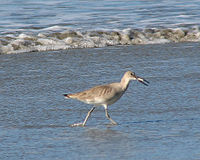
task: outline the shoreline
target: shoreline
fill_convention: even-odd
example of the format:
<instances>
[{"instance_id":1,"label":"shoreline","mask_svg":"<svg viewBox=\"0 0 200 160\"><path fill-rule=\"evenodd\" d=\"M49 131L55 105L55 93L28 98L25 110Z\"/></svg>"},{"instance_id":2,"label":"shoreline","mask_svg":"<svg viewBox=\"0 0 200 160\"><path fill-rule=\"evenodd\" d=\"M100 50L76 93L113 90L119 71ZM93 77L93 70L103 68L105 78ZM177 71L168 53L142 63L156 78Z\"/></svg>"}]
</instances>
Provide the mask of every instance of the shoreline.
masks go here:
<instances>
[{"instance_id":1,"label":"shoreline","mask_svg":"<svg viewBox=\"0 0 200 160\"><path fill-rule=\"evenodd\" d=\"M200 42L200 31L198 27L195 28L187 29L174 28L176 29L145 29L141 30L128 28L123 30L104 30L84 31L80 31L68 30L59 32L45 33L32 34L22 33L18 35L8 35L0 38L0 54L9 54L18 53L33 52L50 51L54 51L70 49L78 48L76 49L85 48L99 48L109 46L117 46L121 45L123 46L127 45L156 44L174 43L189 42Z\"/></svg>"}]
</instances>

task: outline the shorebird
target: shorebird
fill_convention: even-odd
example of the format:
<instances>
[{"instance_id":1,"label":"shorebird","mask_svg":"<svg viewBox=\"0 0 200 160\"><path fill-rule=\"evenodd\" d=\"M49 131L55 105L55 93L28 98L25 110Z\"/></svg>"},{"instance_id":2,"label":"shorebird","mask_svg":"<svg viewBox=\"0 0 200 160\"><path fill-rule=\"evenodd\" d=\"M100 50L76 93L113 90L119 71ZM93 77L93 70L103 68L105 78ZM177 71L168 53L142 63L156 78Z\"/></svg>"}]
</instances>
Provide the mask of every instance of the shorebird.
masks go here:
<instances>
[{"instance_id":1,"label":"shorebird","mask_svg":"<svg viewBox=\"0 0 200 160\"><path fill-rule=\"evenodd\" d=\"M135 72L127 71L123 76L120 82L112 83L109 84L96 86L90 89L80 92L72 94L64 94L65 98L69 98L78 100L83 102L87 104L91 104L94 105L90 110L87 115L83 123L79 123L71 125L72 126L85 126L86 123L89 117L96 107L97 106L103 106L105 110L105 114L108 119L110 120L113 125L117 125L117 123L112 119L108 113L108 105L110 105L114 103L121 98L122 95L124 94L128 87L131 80L136 80L147 86L149 82L146 80L140 77L136 76Z\"/></svg>"}]
</instances>

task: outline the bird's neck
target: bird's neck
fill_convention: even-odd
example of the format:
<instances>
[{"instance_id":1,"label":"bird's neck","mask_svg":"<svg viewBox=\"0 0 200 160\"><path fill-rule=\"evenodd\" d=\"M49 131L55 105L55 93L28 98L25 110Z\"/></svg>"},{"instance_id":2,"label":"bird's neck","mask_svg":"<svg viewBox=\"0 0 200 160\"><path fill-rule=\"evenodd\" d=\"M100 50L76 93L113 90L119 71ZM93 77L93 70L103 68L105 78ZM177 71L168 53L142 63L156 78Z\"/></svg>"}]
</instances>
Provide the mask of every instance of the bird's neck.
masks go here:
<instances>
[{"instance_id":1,"label":"bird's neck","mask_svg":"<svg viewBox=\"0 0 200 160\"><path fill-rule=\"evenodd\" d=\"M130 80L124 77L121 79L120 85L121 83L122 88L124 91L128 88Z\"/></svg>"}]
</instances>

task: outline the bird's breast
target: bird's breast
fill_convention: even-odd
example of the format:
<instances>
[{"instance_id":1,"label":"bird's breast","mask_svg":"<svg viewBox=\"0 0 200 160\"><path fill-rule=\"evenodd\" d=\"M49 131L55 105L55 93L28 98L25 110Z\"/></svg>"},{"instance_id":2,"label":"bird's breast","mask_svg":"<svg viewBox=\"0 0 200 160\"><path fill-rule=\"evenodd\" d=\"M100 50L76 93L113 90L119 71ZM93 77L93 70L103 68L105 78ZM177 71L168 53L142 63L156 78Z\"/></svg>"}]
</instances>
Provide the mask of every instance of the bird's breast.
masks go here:
<instances>
[{"instance_id":1,"label":"bird's breast","mask_svg":"<svg viewBox=\"0 0 200 160\"><path fill-rule=\"evenodd\" d=\"M107 101L107 105L110 105L114 103L121 98L121 96L125 93L123 92L117 92L114 96L109 98Z\"/></svg>"}]
</instances>

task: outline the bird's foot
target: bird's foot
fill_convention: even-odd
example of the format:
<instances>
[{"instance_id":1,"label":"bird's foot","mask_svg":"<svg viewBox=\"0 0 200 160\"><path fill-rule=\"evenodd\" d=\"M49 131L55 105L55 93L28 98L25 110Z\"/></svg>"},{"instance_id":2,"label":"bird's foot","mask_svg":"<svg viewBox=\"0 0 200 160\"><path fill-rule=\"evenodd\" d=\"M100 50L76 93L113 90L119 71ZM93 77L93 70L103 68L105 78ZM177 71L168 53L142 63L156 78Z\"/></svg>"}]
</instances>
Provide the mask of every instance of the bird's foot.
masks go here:
<instances>
[{"instance_id":1,"label":"bird's foot","mask_svg":"<svg viewBox=\"0 0 200 160\"><path fill-rule=\"evenodd\" d=\"M83 127L85 125L82 123L76 123L69 126L73 127L77 127L79 126Z\"/></svg>"},{"instance_id":2,"label":"bird's foot","mask_svg":"<svg viewBox=\"0 0 200 160\"><path fill-rule=\"evenodd\" d=\"M119 124L115 122L111 122L112 125L117 125Z\"/></svg>"},{"instance_id":3,"label":"bird's foot","mask_svg":"<svg viewBox=\"0 0 200 160\"><path fill-rule=\"evenodd\" d=\"M112 125L118 125L118 123L113 120L111 118L109 119Z\"/></svg>"}]
</instances>

